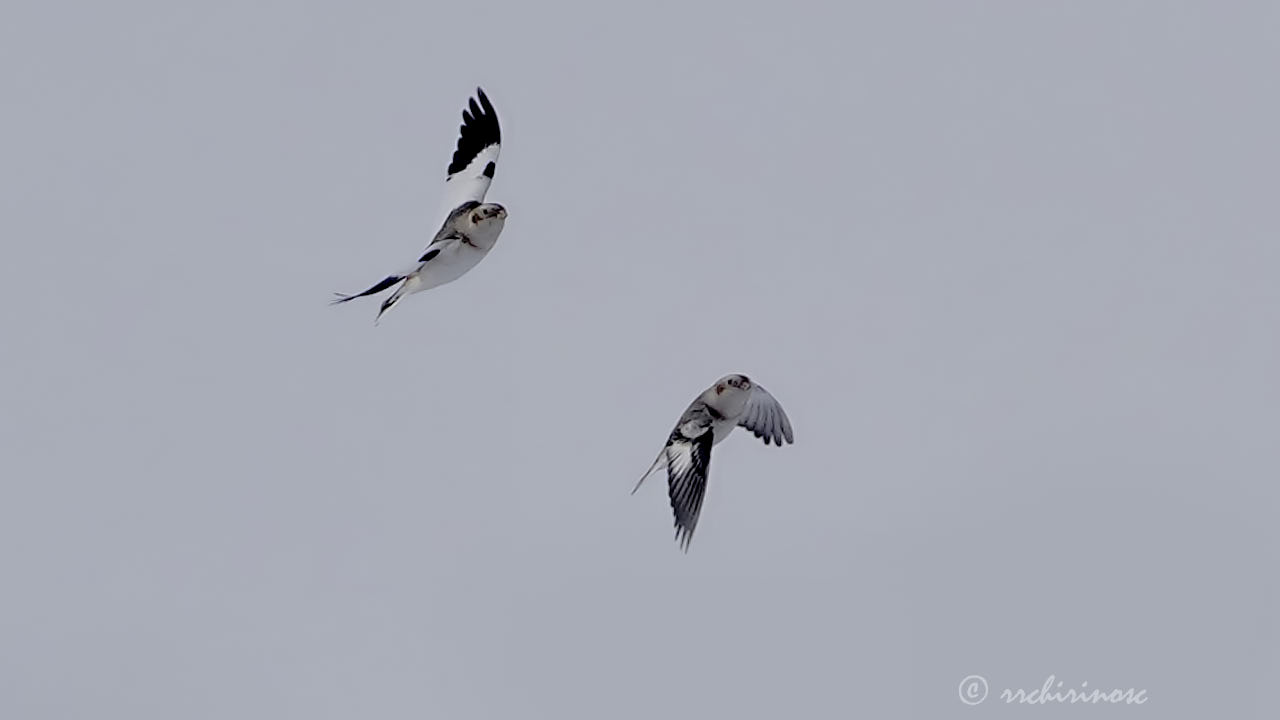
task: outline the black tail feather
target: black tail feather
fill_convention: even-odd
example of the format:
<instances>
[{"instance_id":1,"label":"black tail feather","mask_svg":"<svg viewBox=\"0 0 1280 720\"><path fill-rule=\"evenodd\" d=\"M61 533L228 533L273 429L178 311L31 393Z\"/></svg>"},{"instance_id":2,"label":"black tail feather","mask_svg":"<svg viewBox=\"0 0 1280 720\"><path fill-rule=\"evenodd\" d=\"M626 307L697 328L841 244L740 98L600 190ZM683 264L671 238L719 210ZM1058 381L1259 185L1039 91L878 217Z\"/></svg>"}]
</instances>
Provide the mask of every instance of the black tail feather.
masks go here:
<instances>
[{"instance_id":1,"label":"black tail feather","mask_svg":"<svg viewBox=\"0 0 1280 720\"><path fill-rule=\"evenodd\" d=\"M400 298L395 293L386 299L381 305L379 312L375 319L375 325L377 324L383 314L394 305L397 303Z\"/></svg>"},{"instance_id":2,"label":"black tail feather","mask_svg":"<svg viewBox=\"0 0 1280 720\"><path fill-rule=\"evenodd\" d=\"M349 295L341 293L333 293L338 297L330 303L332 304L340 304L357 298L366 296L380 292L403 280L405 276L395 276L393 275L386 278L370 288L360 293Z\"/></svg>"}]
</instances>

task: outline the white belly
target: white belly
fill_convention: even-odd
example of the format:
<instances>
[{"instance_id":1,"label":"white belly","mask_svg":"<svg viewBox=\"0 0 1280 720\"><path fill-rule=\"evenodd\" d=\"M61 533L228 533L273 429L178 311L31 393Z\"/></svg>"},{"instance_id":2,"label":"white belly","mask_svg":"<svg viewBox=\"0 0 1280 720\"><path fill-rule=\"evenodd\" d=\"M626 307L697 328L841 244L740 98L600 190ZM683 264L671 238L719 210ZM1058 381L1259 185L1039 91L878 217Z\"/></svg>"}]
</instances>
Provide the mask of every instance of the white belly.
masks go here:
<instances>
[{"instance_id":1,"label":"white belly","mask_svg":"<svg viewBox=\"0 0 1280 720\"><path fill-rule=\"evenodd\" d=\"M492 245L487 248L477 248L462 243L435 257L413 276L409 280L408 292L413 293L433 288L456 280L476 266L487 254Z\"/></svg>"},{"instance_id":2,"label":"white belly","mask_svg":"<svg viewBox=\"0 0 1280 720\"><path fill-rule=\"evenodd\" d=\"M717 444L726 438L733 430L736 426L736 422L727 419L725 420L717 421L712 424L711 430L713 434L713 445Z\"/></svg>"}]
</instances>

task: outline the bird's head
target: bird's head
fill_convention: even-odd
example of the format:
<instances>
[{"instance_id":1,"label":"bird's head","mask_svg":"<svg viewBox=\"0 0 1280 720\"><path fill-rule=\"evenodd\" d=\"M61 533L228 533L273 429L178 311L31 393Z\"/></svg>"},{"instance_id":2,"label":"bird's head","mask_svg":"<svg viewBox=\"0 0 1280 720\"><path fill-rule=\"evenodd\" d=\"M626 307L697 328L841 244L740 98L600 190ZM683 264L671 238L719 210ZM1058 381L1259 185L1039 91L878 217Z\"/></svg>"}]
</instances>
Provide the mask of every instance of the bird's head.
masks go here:
<instances>
[{"instance_id":1,"label":"bird's head","mask_svg":"<svg viewBox=\"0 0 1280 720\"><path fill-rule=\"evenodd\" d=\"M507 216L507 211L502 205L495 203L485 203L476 206L470 212L468 218L471 224L478 227L491 226L495 225L499 228L504 223Z\"/></svg>"},{"instance_id":2,"label":"bird's head","mask_svg":"<svg viewBox=\"0 0 1280 720\"><path fill-rule=\"evenodd\" d=\"M731 374L720 379L708 391L708 402L727 415L736 415L744 408L753 386L749 378L741 374Z\"/></svg>"},{"instance_id":3,"label":"bird's head","mask_svg":"<svg viewBox=\"0 0 1280 720\"><path fill-rule=\"evenodd\" d=\"M507 214L505 207L495 203L474 204L461 212L460 211L456 227L467 236L472 244L487 249L493 245L503 228Z\"/></svg>"}]
</instances>

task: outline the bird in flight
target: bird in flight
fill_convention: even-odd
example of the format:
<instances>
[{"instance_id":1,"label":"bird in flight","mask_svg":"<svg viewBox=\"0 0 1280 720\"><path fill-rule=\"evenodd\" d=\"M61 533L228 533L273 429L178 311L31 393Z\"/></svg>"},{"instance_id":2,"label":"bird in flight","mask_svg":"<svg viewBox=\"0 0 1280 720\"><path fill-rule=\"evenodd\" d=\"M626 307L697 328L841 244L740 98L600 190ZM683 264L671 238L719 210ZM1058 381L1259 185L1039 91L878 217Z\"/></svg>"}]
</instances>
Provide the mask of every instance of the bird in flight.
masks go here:
<instances>
[{"instance_id":1,"label":"bird in flight","mask_svg":"<svg viewBox=\"0 0 1280 720\"><path fill-rule=\"evenodd\" d=\"M735 427L744 427L767 444L794 443L791 423L779 403L762 387L753 383L746 375L732 374L723 377L693 400L681 416L658 457L632 490L633 495L651 474L661 467L665 467L668 479L668 492L674 516L675 538L686 553L698 520L705 492L712 447L730 434Z\"/></svg>"},{"instance_id":2,"label":"bird in flight","mask_svg":"<svg viewBox=\"0 0 1280 720\"><path fill-rule=\"evenodd\" d=\"M400 284L382 304L375 322L404 296L430 289L456 280L480 262L493 247L505 223L508 211L499 204L482 202L494 176L500 147L500 129L497 114L483 90L477 87L476 98L469 99L469 107L463 111L459 139L447 170L445 199L441 226L424 252L414 263L388 276L363 292L350 295L338 293L333 305L377 293Z\"/></svg>"}]
</instances>

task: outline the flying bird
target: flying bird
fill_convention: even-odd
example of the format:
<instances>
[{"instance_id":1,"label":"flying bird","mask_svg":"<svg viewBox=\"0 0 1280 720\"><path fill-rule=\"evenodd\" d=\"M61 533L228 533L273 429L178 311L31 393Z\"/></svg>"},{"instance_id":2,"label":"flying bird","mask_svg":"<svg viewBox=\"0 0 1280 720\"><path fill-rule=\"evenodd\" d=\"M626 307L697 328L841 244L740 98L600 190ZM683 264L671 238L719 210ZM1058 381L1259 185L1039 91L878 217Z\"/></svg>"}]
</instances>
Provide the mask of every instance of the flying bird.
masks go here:
<instances>
[{"instance_id":1,"label":"flying bird","mask_svg":"<svg viewBox=\"0 0 1280 720\"><path fill-rule=\"evenodd\" d=\"M508 211L500 204L483 202L494 175L500 147L500 128L496 112L483 90L477 87L476 98L469 99L469 107L463 111L459 139L447 170L445 198L441 225L423 254L412 264L388 276L363 292L350 295L338 293L333 305L378 293L400 284L382 304L375 322L403 297L448 283L459 278L481 261L494 245L505 223Z\"/></svg>"},{"instance_id":2,"label":"flying bird","mask_svg":"<svg viewBox=\"0 0 1280 720\"><path fill-rule=\"evenodd\" d=\"M655 470L665 466L668 479L668 493L674 516L675 538L686 553L697 524L705 492L712 447L730 434L735 427L744 427L767 444L793 443L793 433L789 419L778 402L762 386L753 383L746 375L732 374L723 377L693 400L681 416L658 457L632 490L633 495Z\"/></svg>"}]
</instances>

